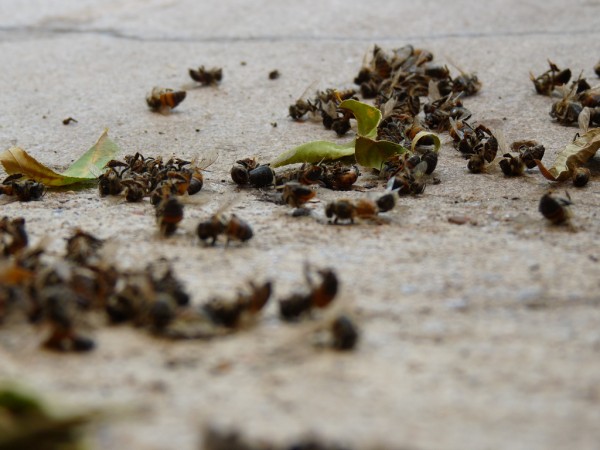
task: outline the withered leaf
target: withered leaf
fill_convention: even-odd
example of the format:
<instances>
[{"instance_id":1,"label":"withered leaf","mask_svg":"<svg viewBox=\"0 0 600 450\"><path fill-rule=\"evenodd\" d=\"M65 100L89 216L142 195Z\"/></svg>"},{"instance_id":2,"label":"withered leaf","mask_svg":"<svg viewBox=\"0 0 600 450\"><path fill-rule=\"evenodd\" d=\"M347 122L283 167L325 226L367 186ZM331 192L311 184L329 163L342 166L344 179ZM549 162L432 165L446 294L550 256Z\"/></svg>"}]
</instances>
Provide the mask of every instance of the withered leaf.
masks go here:
<instances>
[{"instance_id":1,"label":"withered leaf","mask_svg":"<svg viewBox=\"0 0 600 450\"><path fill-rule=\"evenodd\" d=\"M596 153L600 147L600 128L593 128L575 139L564 147L558 155L552 167L546 168L540 160L535 160L543 176L552 181L562 181L570 179L575 169L580 166L588 162Z\"/></svg>"},{"instance_id":2,"label":"withered leaf","mask_svg":"<svg viewBox=\"0 0 600 450\"><path fill-rule=\"evenodd\" d=\"M94 180L107 162L112 159L121 150L107 135L108 130L105 130L96 143L62 174L57 173L35 159L24 150L18 147L13 147L0 154L0 161L9 175L19 173L26 177L49 186L62 186Z\"/></svg>"}]
</instances>

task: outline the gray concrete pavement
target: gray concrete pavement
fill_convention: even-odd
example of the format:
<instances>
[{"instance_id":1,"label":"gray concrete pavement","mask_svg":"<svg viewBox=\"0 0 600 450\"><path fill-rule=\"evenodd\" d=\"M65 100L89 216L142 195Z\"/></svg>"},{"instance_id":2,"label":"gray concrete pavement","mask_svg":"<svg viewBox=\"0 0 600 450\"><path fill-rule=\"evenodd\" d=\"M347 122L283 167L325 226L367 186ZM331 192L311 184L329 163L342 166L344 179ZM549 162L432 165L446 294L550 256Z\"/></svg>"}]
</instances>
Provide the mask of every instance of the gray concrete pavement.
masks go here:
<instances>
[{"instance_id":1,"label":"gray concrete pavement","mask_svg":"<svg viewBox=\"0 0 600 450\"><path fill-rule=\"evenodd\" d=\"M590 184L580 191L567 186L573 198L577 232L547 226L537 211L539 197L552 186L537 173L511 180L497 173L469 175L462 157L447 143L441 150L438 172L442 184L429 186L422 197L402 199L385 225L328 226L311 218L293 219L286 207L264 203L256 192L238 192L229 181L228 171L234 160L256 154L264 161L301 142L334 137L317 123L295 123L287 117L287 106L315 80L319 87L350 87L370 44L393 48L409 43L431 50L441 62L450 60L477 74L484 84L480 94L464 101L479 121L501 124L508 141L530 138L545 144L549 162L578 130L554 124L548 115L551 100L535 95L527 72L543 72L548 58L598 81L591 69L600 57L597 1L391 2L156 1L59 1L0 2L0 151L17 144L56 169L64 168L94 143L106 126L124 152L189 156L218 149L220 156L208 174L201 205L188 205L183 229L169 241L157 238L152 206L106 201L94 191L49 192L42 202L2 204L0 214L25 217L34 241L50 234L56 237L50 249L60 253L63 238L75 225L117 243L119 263L128 268L161 256L171 259L198 303L218 293L231 296L244 279L273 277L279 298L300 286L304 261L336 267L342 280L341 304L356 312L365 334L357 353L342 355L316 351L307 343L305 330L279 324L275 305L270 306L264 323L255 330L212 342L165 343L132 329L100 327L96 332L99 347L92 355L54 355L38 350L38 338L30 327L0 329L0 378L16 377L70 404L136 404L147 409L143 418L107 427L94 441L99 448L196 449L202 423L230 424L255 437L284 441L309 431L362 448L376 442L384 448L453 449L475 448L498 449L598 448L600 400L598 352L600 348L598 182L597 159ZM192 235L196 222L218 208L232 192L239 198L234 210L253 224L257 236L246 247L202 248ZM223 67L224 81L218 88L194 89L171 116L150 113L143 98L153 85L176 87L188 85L187 69L201 64ZM323 220L322 203L341 195L322 189L315 210ZM452 225L447 217L467 214L477 225ZM266 75L277 68L282 78L271 82ZM66 127L61 121L70 115L80 122Z\"/></svg>"}]
</instances>

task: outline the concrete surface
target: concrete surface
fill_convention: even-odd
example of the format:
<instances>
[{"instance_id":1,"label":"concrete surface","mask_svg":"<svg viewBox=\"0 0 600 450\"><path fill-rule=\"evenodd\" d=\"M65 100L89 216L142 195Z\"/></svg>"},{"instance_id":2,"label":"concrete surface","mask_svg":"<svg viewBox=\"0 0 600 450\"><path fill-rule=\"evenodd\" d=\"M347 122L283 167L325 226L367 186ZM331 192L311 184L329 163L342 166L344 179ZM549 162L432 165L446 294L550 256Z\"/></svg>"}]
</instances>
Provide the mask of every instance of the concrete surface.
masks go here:
<instances>
[{"instance_id":1,"label":"concrete surface","mask_svg":"<svg viewBox=\"0 0 600 450\"><path fill-rule=\"evenodd\" d=\"M75 225L117 243L120 264L134 268L162 255L171 260L198 303L218 294L232 296L245 279L273 277L278 298L301 286L303 261L336 268L342 280L340 307L355 311L364 332L359 350L345 355L315 350L307 341L305 328L281 325L273 303L258 329L211 342L167 343L126 327L96 329L99 348L89 355L57 355L38 350L41 333L27 326L0 329L0 379L17 378L70 405L142 405L143 417L105 427L94 439L98 448L197 449L202 423L231 425L254 437L284 441L309 431L362 448L376 443L384 448L439 449L593 449L600 443L600 353L598 181L597 159L590 184L579 191L566 184L573 199L576 231L548 226L537 211L539 197L552 186L537 173L511 180L497 173L470 175L462 158L448 143L442 148L437 172L442 181L417 198L403 198L384 225L329 226L312 218L293 219L287 207L263 202L256 191L238 191L229 181L228 170L235 159L256 154L264 161L304 141L333 137L318 124L291 122L286 107L315 80L322 87L350 86L370 44L393 48L409 43L431 50L442 62L449 58L483 80L482 92L465 102L479 121L501 123L508 141L530 137L546 145L549 162L577 131L550 122L550 99L535 95L527 73L545 71L547 58L597 81L591 69L598 59L600 1L380 2L339 1L315 2L152 0L0 2L0 109L0 150L16 144L58 169L66 167L107 128L124 152L189 156L217 149L221 156L208 174L201 205L188 205L183 230L167 241L156 236L152 206L100 199L95 190L49 193L42 202L2 204L1 214L26 217L33 241L53 235L52 252L62 252L62 239ZM204 248L192 236L196 222L218 208L232 192L239 198L234 210L253 225L257 236L246 247ZM224 82L217 88L195 89L170 117L149 112L143 99L153 85L176 87L188 84L187 69L201 64L224 67ZM320 189L314 212L322 217L322 203L341 194ZM446 220L451 215L468 215L477 225L453 225ZM277 68L282 78L271 82L266 75ZM64 127L61 121L70 115L80 122Z\"/></svg>"}]
</instances>

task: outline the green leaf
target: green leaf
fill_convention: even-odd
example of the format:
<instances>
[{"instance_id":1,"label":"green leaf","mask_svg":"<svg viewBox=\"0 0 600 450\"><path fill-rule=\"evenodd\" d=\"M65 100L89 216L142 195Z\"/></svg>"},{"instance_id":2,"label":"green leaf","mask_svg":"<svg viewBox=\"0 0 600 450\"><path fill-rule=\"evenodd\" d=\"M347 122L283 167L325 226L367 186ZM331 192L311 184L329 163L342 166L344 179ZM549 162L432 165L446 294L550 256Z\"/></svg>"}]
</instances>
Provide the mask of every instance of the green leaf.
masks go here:
<instances>
[{"instance_id":1,"label":"green leaf","mask_svg":"<svg viewBox=\"0 0 600 450\"><path fill-rule=\"evenodd\" d=\"M108 129L106 129L95 144L63 173L64 176L91 179L97 178L97 172L101 172L105 165L119 153L120 149L115 142L108 137Z\"/></svg>"},{"instance_id":2,"label":"green leaf","mask_svg":"<svg viewBox=\"0 0 600 450\"><path fill-rule=\"evenodd\" d=\"M400 154L409 151L404 146L387 141L378 141L360 136L356 138L355 155L357 163L363 166L380 170L384 162L392 156L396 154Z\"/></svg>"},{"instance_id":3,"label":"green leaf","mask_svg":"<svg viewBox=\"0 0 600 450\"><path fill-rule=\"evenodd\" d=\"M377 127L382 119L381 111L375 107L353 99L349 99L340 103L339 108L346 109L352 111L357 122L357 127L358 135L374 139L377 135Z\"/></svg>"},{"instance_id":4,"label":"green leaf","mask_svg":"<svg viewBox=\"0 0 600 450\"><path fill-rule=\"evenodd\" d=\"M285 152L281 154L270 163L273 168L296 163L318 163L322 161L331 161L354 155L354 141L343 144L338 144L327 141L313 141L301 145Z\"/></svg>"},{"instance_id":5,"label":"green leaf","mask_svg":"<svg viewBox=\"0 0 600 450\"><path fill-rule=\"evenodd\" d=\"M106 129L97 142L62 174L55 172L31 156L24 150L18 147L13 147L0 154L0 161L9 175L19 173L28 178L43 183L48 186L62 186L94 180L101 171L106 163L113 158L121 149L108 137Z\"/></svg>"}]
</instances>

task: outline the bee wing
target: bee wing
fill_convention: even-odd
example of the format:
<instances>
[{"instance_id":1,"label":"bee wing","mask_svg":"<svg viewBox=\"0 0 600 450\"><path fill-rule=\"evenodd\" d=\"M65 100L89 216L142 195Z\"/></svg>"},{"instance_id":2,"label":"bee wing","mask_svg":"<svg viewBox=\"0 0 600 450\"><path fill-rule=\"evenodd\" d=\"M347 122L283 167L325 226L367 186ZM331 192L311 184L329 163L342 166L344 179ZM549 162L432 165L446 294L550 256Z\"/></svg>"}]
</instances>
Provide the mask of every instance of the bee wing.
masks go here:
<instances>
[{"instance_id":1,"label":"bee wing","mask_svg":"<svg viewBox=\"0 0 600 450\"><path fill-rule=\"evenodd\" d=\"M504 134L502 130L498 128L498 129L491 130L494 137L495 137L498 143L498 151L500 154L504 154L509 152L509 148Z\"/></svg>"},{"instance_id":2,"label":"bee wing","mask_svg":"<svg viewBox=\"0 0 600 450\"><path fill-rule=\"evenodd\" d=\"M423 176L424 176L428 166L428 165L427 161L422 161L413 168L413 172L416 178Z\"/></svg>"},{"instance_id":3,"label":"bee wing","mask_svg":"<svg viewBox=\"0 0 600 450\"><path fill-rule=\"evenodd\" d=\"M384 103L382 104L380 109L382 114L382 118L387 118L392 113L395 106L397 102L395 98L391 97Z\"/></svg>"},{"instance_id":4,"label":"bee wing","mask_svg":"<svg viewBox=\"0 0 600 450\"><path fill-rule=\"evenodd\" d=\"M212 149L201 157L197 155L193 158L191 162L191 166L199 169L200 170L204 170L211 166L211 165L215 163L219 156L218 150Z\"/></svg>"},{"instance_id":5,"label":"bee wing","mask_svg":"<svg viewBox=\"0 0 600 450\"><path fill-rule=\"evenodd\" d=\"M315 91L316 87L318 84L318 80L315 80L309 85L298 99L299 100L306 100L309 96L309 92L314 91Z\"/></svg>"},{"instance_id":6,"label":"bee wing","mask_svg":"<svg viewBox=\"0 0 600 450\"><path fill-rule=\"evenodd\" d=\"M441 95L438 88L438 84L433 80L430 80L428 86L428 97L431 103L441 98Z\"/></svg>"},{"instance_id":7,"label":"bee wing","mask_svg":"<svg viewBox=\"0 0 600 450\"><path fill-rule=\"evenodd\" d=\"M444 55L450 65L454 67L455 69L459 71L461 75L465 75L466 73L450 56L446 55Z\"/></svg>"},{"instance_id":8,"label":"bee wing","mask_svg":"<svg viewBox=\"0 0 600 450\"><path fill-rule=\"evenodd\" d=\"M588 133L587 132L589 127L590 121L591 111L589 107L584 107L578 117L578 123L579 127L581 130L582 134Z\"/></svg>"}]
</instances>

